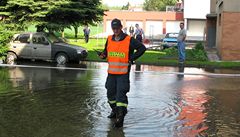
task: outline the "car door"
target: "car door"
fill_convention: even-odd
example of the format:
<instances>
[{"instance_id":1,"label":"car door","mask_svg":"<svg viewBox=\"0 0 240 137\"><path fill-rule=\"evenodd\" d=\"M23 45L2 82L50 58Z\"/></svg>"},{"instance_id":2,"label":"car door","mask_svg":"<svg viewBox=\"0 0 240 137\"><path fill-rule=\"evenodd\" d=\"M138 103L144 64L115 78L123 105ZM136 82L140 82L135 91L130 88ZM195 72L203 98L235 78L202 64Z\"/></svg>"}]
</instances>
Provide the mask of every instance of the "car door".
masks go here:
<instances>
[{"instance_id":1,"label":"car door","mask_svg":"<svg viewBox=\"0 0 240 137\"><path fill-rule=\"evenodd\" d=\"M31 58L32 54L32 47L30 41L30 34L20 34L16 36L10 44L9 50L10 50L16 53L16 55L20 58Z\"/></svg>"},{"instance_id":2,"label":"car door","mask_svg":"<svg viewBox=\"0 0 240 137\"><path fill-rule=\"evenodd\" d=\"M44 35L40 34L33 34L32 39L33 50L32 48L33 57L34 59L38 59L47 60L51 59L51 45L49 41L48 41Z\"/></svg>"}]
</instances>

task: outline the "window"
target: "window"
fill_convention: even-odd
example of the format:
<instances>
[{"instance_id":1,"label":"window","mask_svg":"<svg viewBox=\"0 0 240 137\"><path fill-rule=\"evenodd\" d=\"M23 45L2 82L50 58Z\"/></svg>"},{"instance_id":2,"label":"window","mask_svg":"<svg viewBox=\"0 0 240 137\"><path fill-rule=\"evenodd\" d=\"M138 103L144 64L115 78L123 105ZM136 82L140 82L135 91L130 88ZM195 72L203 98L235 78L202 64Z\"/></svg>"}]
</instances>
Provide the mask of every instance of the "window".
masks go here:
<instances>
[{"instance_id":1,"label":"window","mask_svg":"<svg viewBox=\"0 0 240 137\"><path fill-rule=\"evenodd\" d=\"M19 35L15 38L14 42L19 43L30 43L30 34L21 34Z\"/></svg>"},{"instance_id":2,"label":"window","mask_svg":"<svg viewBox=\"0 0 240 137\"><path fill-rule=\"evenodd\" d=\"M32 40L33 42L33 44L42 44L49 45L47 44L48 42L45 38L45 37L37 35L34 35Z\"/></svg>"}]
</instances>

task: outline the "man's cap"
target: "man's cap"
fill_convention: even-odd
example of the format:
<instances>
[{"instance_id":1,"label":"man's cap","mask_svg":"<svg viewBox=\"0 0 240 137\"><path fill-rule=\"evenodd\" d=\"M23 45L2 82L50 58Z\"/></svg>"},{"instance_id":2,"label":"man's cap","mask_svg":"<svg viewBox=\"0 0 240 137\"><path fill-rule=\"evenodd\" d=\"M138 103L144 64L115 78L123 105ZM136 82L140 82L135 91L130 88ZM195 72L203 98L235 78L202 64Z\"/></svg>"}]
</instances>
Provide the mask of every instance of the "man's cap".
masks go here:
<instances>
[{"instance_id":1,"label":"man's cap","mask_svg":"<svg viewBox=\"0 0 240 137\"><path fill-rule=\"evenodd\" d=\"M116 18L112 20L111 25L112 28L118 28L122 27L121 21L118 19Z\"/></svg>"}]
</instances>

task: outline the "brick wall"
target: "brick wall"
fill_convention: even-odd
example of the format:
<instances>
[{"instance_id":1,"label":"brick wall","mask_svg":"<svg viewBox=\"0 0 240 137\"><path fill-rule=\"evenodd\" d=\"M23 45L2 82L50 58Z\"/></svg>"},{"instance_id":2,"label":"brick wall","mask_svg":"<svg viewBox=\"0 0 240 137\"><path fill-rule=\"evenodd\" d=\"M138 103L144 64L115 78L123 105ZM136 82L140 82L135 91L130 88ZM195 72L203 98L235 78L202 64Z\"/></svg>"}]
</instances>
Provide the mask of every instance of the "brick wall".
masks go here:
<instances>
[{"instance_id":1,"label":"brick wall","mask_svg":"<svg viewBox=\"0 0 240 137\"><path fill-rule=\"evenodd\" d=\"M236 60L240 61L240 23L239 19L240 17L240 13L224 12L222 18L222 36L220 52L222 54L220 55L222 60L230 61L231 60Z\"/></svg>"},{"instance_id":2,"label":"brick wall","mask_svg":"<svg viewBox=\"0 0 240 137\"><path fill-rule=\"evenodd\" d=\"M130 11L107 11L109 12L105 12L104 21L104 31L106 31L106 22L109 20L113 20L111 19L117 18L123 21L123 26L125 25L126 21L139 21L143 22L143 28L145 31L146 27L146 21L151 20L159 20L163 21L163 30L166 30L166 21L183 21L183 13L181 12L156 12L138 11L134 11L136 12Z\"/></svg>"}]
</instances>

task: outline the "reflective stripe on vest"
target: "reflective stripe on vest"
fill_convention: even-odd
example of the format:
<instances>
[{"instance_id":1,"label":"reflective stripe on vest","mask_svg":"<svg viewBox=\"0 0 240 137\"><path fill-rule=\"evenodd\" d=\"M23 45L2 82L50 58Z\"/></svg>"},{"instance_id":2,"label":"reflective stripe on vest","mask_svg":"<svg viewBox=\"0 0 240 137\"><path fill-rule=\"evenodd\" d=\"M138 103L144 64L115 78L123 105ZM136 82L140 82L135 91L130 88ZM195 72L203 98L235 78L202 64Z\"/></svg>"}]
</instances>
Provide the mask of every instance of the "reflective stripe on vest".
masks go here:
<instances>
[{"instance_id":1,"label":"reflective stripe on vest","mask_svg":"<svg viewBox=\"0 0 240 137\"><path fill-rule=\"evenodd\" d=\"M125 63L113 62L109 62L109 65L116 66L128 66L129 64L130 63Z\"/></svg>"},{"instance_id":2,"label":"reflective stripe on vest","mask_svg":"<svg viewBox=\"0 0 240 137\"><path fill-rule=\"evenodd\" d=\"M107 50L108 58L107 56L109 66L108 67L108 73L113 74L126 74L128 73L129 61L129 52L130 38L131 38L130 36L126 36L124 40L120 41L113 41L111 36L108 37L108 43Z\"/></svg>"}]
</instances>

